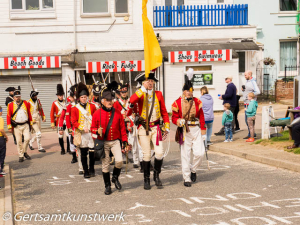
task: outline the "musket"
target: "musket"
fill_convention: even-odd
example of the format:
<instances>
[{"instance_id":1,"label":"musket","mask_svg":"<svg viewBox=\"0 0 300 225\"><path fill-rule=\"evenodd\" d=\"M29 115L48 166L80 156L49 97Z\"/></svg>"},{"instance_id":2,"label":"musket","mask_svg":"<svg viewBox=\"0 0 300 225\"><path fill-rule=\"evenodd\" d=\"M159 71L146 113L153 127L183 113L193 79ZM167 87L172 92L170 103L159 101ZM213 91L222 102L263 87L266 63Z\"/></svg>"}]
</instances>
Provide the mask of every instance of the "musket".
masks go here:
<instances>
[{"instance_id":1,"label":"musket","mask_svg":"<svg viewBox=\"0 0 300 225\"><path fill-rule=\"evenodd\" d=\"M208 158L207 150L207 146L205 142L205 141L204 139L204 144L206 156L208 169L209 171L210 169Z\"/></svg>"},{"instance_id":2,"label":"musket","mask_svg":"<svg viewBox=\"0 0 300 225\"><path fill-rule=\"evenodd\" d=\"M70 81L71 86L73 86L72 82L68 74L69 83Z\"/></svg>"},{"instance_id":3,"label":"musket","mask_svg":"<svg viewBox=\"0 0 300 225\"><path fill-rule=\"evenodd\" d=\"M92 78L95 84L96 84L96 81L94 75L92 75Z\"/></svg>"},{"instance_id":4,"label":"musket","mask_svg":"<svg viewBox=\"0 0 300 225\"><path fill-rule=\"evenodd\" d=\"M30 74L28 74L30 79L31 84L33 91L35 91L32 80ZM39 109L43 110L42 106L38 98L37 100Z\"/></svg>"},{"instance_id":5,"label":"musket","mask_svg":"<svg viewBox=\"0 0 300 225\"><path fill-rule=\"evenodd\" d=\"M83 82L86 86L86 82L85 75L83 75Z\"/></svg>"},{"instance_id":6,"label":"musket","mask_svg":"<svg viewBox=\"0 0 300 225\"><path fill-rule=\"evenodd\" d=\"M101 74L103 83L105 84L105 80L102 72Z\"/></svg>"},{"instance_id":7,"label":"musket","mask_svg":"<svg viewBox=\"0 0 300 225\"><path fill-rule=\"evenodd\" d=\"M66 89L65 94L65 100L67 104L67 80L66 82L66 87L65 91Z\"/></svg>"}]
</instances>

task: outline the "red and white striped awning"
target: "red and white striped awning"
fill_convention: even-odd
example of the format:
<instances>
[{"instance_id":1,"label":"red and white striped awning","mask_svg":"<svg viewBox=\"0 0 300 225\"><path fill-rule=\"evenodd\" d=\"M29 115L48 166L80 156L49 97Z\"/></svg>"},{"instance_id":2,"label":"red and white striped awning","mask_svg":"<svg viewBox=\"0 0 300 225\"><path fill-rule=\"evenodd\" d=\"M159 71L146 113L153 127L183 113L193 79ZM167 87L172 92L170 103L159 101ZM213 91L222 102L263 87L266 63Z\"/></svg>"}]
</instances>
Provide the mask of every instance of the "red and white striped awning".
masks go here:
<instances>
[{"instance_id":1,"label":"red and white striped awning","mask_svg":"<svg viewBox=\"0 0 300 225\"><path fill-rule=\"evenodd\" d=\"M0 69L24 69L45 68L61 68L61 56L45 56L41 57L12 57L0 58Z\"/></svg>"},{"instance_id":2,"label":"red and white striped awning","mask_svg":"<svg viewBox=\"0 0 300 225\"><path fill-rule=\"evenodd\" d=\"M138 71L144 71L145 69L145 64L144 60L134 60L130 61L112 61L92 62L87 62L86 65L86 73L92 73L111 72L119 72Z\"/></svg>"},{"instance_id":3,"label":"red and white striped awning","mask_svg":"<svg viewBox=\"0 0 300 225\"><path fill-rule=\"evenodd\" d=\"M232 60L232 49L224 49L220 50L206 50L186 51L181 51L169 52L169 61L170 63L174 63L179 62L179 63L184 62L195 62L204 61L202 62L209 61L207 62L214 61L219 61Z\"/></svg>"}]
</instances>

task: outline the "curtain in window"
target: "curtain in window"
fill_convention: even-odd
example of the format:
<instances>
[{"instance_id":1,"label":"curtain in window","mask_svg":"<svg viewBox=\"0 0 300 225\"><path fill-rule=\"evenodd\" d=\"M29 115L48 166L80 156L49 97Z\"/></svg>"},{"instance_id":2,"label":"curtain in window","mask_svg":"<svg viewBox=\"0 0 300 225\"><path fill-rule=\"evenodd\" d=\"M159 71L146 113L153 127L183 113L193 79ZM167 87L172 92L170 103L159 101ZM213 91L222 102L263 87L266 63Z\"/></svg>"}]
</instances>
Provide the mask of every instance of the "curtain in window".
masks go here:
<instances>
[{"instance_id":1,"label":"curtain in window","mask_svg":"<svg viewBox=\"0 0 300 225\"><path fill-rule=\"evenodd\" d=\"M297 9L297 0L280 0L280 11L296 11Z\"/></svg>"},{"instance_id":2,"label":"curtain in window","mask_svg":"<svg viewBox=\"0 0 300 225\"><path fill-rule=\"evenodd\" d=\"M107 13L108 11L108 0L83 0L83 13Z\"/></svg>"},{"instance_id":3,"label":"curtain in window","mask_svg":"<svg viewBox=\"0 0 300 225\"><path fill-rule=\"evenodd\" d=\"M280 70L283 71L285 70L285 66L292 67L290 66L296 67L297 65L297 42L281 42L280 45ZM292 70L296 70L296 68L292 68L294 69L289 69Z\"/></svg>"}]
</instances>

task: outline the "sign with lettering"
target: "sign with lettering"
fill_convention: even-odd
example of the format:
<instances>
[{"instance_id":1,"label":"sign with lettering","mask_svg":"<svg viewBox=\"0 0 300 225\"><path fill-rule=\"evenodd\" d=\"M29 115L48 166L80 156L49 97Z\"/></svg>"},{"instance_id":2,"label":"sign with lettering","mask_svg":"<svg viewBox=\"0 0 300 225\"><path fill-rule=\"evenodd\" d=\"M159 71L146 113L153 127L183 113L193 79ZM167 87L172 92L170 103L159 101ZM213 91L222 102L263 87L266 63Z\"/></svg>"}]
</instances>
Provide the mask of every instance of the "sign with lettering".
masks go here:
<instances>
[{"instance_id":1,"label":"sign with lettering","mask_svg":"<svg viewBox=\"0 0 300 225\"><path fill-rule=\"evenodd\" d=\"M0 58L0 69L26 69L45 68L61 68L61 57L59 56L42 56L40 57L12 57Z\"/></svg>"},{"instance_id":2,"label":"sign with lettering","mask_svg":"<svg viewBox=\"0 0 300 225\"><path fill-rule=\"evenodd\" d=\"M209 85L213 85L213 74L194 74L192 80L193 85L194 87L199 86Z\"/></svg>"},{"instance_id":3,"label":"sign with lettering","mask_svg":"<svg viewBox=\"0 0 300 225\"><path fill-rule=\"evenodd\" d=\"M134 60L132 61L112 61L92 62L87 62L86 65L86 69L87 73L92 73L111 72L119 72L138 71L144 71L145 69L145 64L144 60Z\"/></svg>"},{"instance_id":4,"label":"sign with lettering","mask_svg":"<svg viewBox=\"0 0 300 225\"><path fill-rule=\"evenodd\" d=\"M179 62L179 63L186 62L198 62L202 61L204 62L219 61L232 60L232 50L230 49L224 49L220 50L206 50L186 51L181 51L169 52L169 61L170 63L174 63Z\"/></svg>"}]
</instances>

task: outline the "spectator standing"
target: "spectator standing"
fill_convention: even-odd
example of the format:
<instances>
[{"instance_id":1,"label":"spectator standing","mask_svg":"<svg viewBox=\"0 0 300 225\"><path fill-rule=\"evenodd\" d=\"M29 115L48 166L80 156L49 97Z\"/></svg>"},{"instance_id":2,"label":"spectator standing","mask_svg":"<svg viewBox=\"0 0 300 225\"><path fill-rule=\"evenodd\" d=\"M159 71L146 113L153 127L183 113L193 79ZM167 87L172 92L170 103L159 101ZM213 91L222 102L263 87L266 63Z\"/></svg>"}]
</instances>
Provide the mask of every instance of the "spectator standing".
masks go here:
<instances>
[{"instance_id":1,"label":"spectator standing","mask_svg":"<svg viewBox=\"0 0 300 225\"><path fill-rule=\"evenodd\" d=\"M248 138L246 142L254 142L255 126L255 122L257 109L258 105L256 100L254 100L255 96L252 92L248 94L248 100L250 101L248 106L246 110L247 121L250 133L250 137Z\"/></svg>"},{"instance_id":2,"label":"spectator standing","mask_svg":"<svg viewBox=\"0 0 300 225\"><path fill-rule=\"evenodd\" d=\"M232 128L233 114L230 109L230 105L229 103L225 103L224 106L224 112L222 118L222 126L224 127L225 133L225 141L223 142L231 142L233 141L232 136Z\"/></svg>"},{"instance_id":3,"label":"spectator standing","mask_svg":"<svg viewBox=\"0 0 300 225\"><path fill-rule=\"evenodd\" d=\"M238 116L240 109L239 105L239 101L241 97L242 96L238 95L236 96L237 102L234 112L235 127L234 131L237 132L241 131L240 130L238 118Z\"/></svg>"},{"instance_id":4,"label":"spectator standing","mask_svg":"<svg viewBox=\"0 0 300 225\"><path fill-rule=\"evenodd\" d=\"M205 119L205 123L207 130L206 134L207 136L206 143L207 145L211 145L213 143L209 140L211 140L212 131L214 118L213 106L214 102L212 97L209 93L208 88L205 86L204 86L199 90L201 91L201 95L200 99L202 103L202 107L204 114Z\"/></svg>"},{"instance_id":5,"label":"spectator standing","mask_svg":"<svg viewBox=\"0 0 300 225\"><path fill-rule=\"evenodd\" d=\"M246 71L245 74L246 83L247 84L243 85L242 92L243 90L244 106L246 110L248 106L250 102L250 101L248 98L248 94L253 92L255 97L253 98L256 102L257 100L257 95L261 94L260 93L260 91L257 85L256 79L252 77L252 71ZM245 120L246 124L248 127L248 135L243 139L248 139L250 136L250 132L247 120L247 115L245 110ZM254 134L254 137L256 137L256 134Z\"/></svg>"},{"instance_id":6,"label":"spectator standing","mask_svg":"<svg viewBox=\"0 0 300 225\"><path fill-rule=\"evenodd\" d=\"M0 105L0 175L6 175L3 170L5 157L6 155L6 143L8 140L8 138L4 130L4 121L2 117L2 108Z\"/></svg>"}]
</instances>

